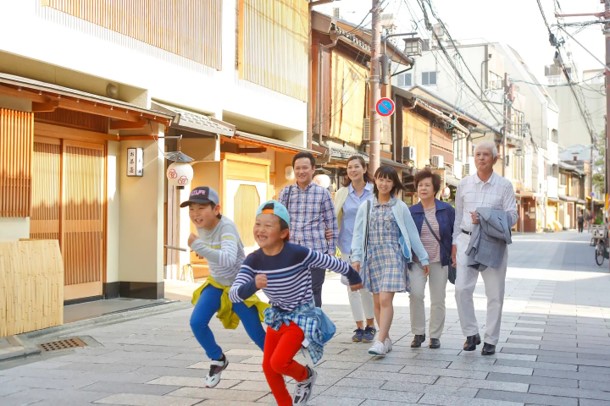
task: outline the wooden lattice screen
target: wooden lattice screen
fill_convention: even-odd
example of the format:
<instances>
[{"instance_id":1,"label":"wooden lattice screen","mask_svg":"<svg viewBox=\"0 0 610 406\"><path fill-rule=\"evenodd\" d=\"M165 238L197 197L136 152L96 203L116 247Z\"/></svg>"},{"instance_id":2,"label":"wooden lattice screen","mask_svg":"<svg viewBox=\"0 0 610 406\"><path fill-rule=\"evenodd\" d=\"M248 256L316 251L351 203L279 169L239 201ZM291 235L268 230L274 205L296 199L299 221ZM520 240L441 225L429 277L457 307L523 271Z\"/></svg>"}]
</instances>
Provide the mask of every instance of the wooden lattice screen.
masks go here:
<instances>
[{"instance_id":1,"label":"wooden lattice screen","mask_svg":"<svg viewBox=\"0 0 610 406\"><path fill-rule=\"evenodd\" d=\"M34 117L33 113L0 108L0 217L17 217L22 218L30 216L31 193L31 172L34 132Z\"/></svg>"}]
</instances>

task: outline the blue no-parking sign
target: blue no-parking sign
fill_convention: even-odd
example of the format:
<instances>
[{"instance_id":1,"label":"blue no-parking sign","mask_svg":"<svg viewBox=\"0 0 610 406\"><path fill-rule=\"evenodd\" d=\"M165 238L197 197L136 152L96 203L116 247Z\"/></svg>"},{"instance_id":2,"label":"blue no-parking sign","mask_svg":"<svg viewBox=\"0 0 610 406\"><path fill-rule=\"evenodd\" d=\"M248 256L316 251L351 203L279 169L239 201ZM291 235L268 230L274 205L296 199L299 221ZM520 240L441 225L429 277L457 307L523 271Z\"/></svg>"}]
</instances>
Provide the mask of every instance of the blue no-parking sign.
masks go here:
<instances>
[{"instance_id":1,"label":"blue no-parking sign","mask_svg":"<svg viewBox=\"0 0 610 406\"><path fill-rule=\"evenodd\" d=\"M383 97L377 101L375 108L376 108L376 111L379 115L384 117L389 116L393 114L395 110L395 104L393 100L389 98L385 97Z\"/></svg>"}]
</instances>

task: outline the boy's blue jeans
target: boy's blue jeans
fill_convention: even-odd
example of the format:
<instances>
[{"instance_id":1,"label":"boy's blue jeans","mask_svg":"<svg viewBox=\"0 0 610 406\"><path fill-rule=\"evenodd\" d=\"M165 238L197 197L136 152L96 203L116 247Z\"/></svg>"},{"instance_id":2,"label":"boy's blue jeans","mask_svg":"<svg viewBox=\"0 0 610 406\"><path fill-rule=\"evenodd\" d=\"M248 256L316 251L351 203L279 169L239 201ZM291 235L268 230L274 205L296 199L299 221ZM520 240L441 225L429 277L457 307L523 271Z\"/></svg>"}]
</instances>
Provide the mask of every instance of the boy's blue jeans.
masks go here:
<instances>
[{"instance_id":1,"label":"boy's blue jeans","mask_svg":"<svg viewBox=\"0 0 610 406\"><path fill-rule=\"evenodd\" d=\"M223 291L211 285L207 285L203 290L193 310L190 320L190 325L195 337L205 351L209 359L216 360L220 359L222 355L222 349L216 342L212 331L209 326L210 320L218 310L220 306L220 299ZM238 316L246 331L249 336L262 351L264 349L265 333L260 320L256 306L248 307L243 303L233 303L233 310Z\"/></svg>"}]
</instances>

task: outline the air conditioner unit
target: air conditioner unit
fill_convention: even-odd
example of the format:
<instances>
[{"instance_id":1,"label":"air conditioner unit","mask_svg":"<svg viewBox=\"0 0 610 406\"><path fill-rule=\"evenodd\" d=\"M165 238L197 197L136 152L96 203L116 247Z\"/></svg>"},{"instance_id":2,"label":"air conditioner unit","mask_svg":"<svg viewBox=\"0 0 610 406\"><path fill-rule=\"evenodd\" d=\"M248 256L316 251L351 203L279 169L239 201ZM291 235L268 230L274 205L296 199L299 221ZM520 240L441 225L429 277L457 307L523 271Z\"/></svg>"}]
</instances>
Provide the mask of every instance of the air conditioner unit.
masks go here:
<instances>
[{"instance_id":1,"label":"air conditioner unit","mask_svg":"<svg viewBox=\"0 0 610 406\"><path fill-rule=\"evenodd\" d=\"M370 141L370 119L368 118L364 118L363 121L363 141Z\"/></svg>"},{"instance_id":2,"label":"air conditioner unit","mask_svg":"<svg viewBox=\"0 0 610 406\"><path fill-rule=\"evenodd\" d=\"M444 168L444 156L440 155L433 155L431 158L431 163L432 167L439 168Z\"/></svg>"},{"instance_id":3,"label":"air conditioner unit","mask_svg":"<svg viewBox=\"0 0 610 406\"><path fill-rule=\"evenodd\" d=\"M403 163L404 162L413 161L415 164L416 158L416 151L415 147L409 146L405 147L403 147L402 156Z\"/></svg>"}]
</instances>

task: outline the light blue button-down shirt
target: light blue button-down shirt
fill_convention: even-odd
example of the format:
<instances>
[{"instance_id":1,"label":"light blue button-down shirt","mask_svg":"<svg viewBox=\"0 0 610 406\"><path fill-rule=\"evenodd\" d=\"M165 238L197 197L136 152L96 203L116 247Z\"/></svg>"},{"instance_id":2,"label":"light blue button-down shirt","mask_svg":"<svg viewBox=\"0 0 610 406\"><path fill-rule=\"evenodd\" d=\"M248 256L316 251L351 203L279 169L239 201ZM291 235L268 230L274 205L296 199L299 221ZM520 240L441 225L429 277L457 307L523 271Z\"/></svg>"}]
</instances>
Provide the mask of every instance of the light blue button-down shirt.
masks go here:
<instances>
[{"instance_id":1,"label":"light blue button-down shirt","mask_svg":"<svg viewBox=\"0 0 610 406\"><path fill-rule=\"evenodd\" d=\"M361 195L362 196L357 196L351 182L348 186L348 195L343 205L342 221L339 228L338 246L342 254L350 254L355 220L358 208L361 204L373 198L373 183L367 183Z\"/></svg>"}]
</instances>

